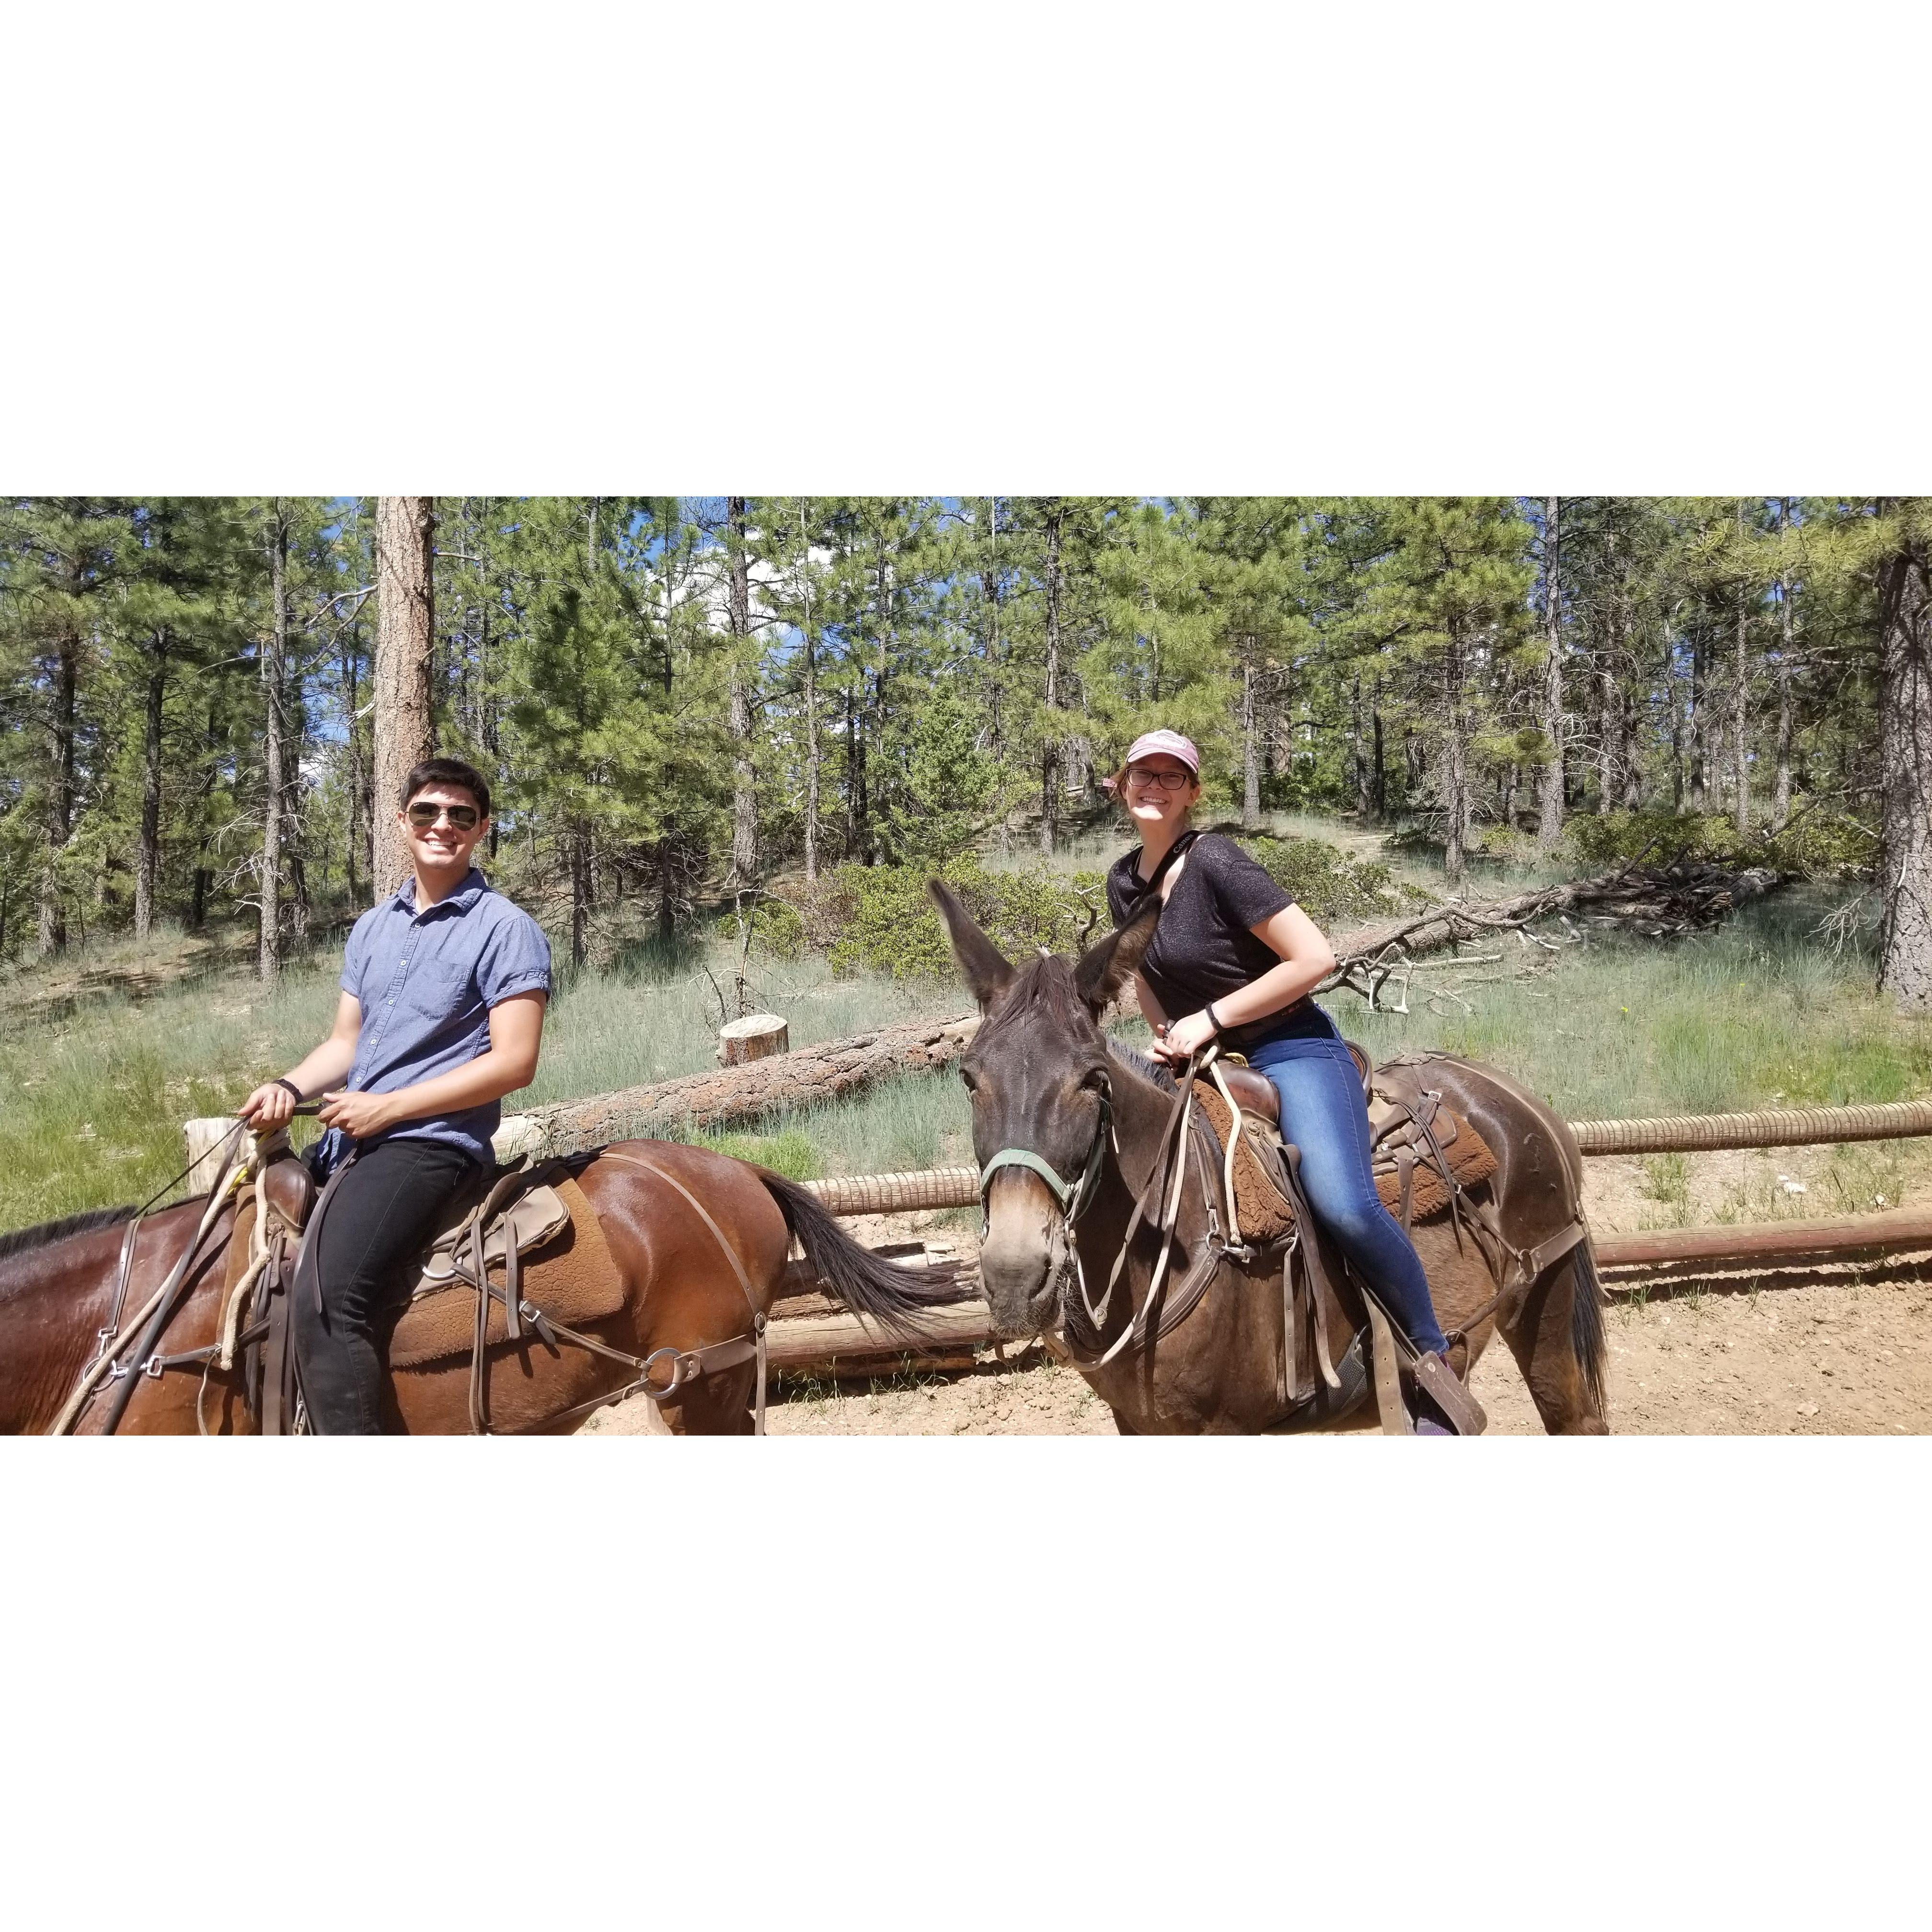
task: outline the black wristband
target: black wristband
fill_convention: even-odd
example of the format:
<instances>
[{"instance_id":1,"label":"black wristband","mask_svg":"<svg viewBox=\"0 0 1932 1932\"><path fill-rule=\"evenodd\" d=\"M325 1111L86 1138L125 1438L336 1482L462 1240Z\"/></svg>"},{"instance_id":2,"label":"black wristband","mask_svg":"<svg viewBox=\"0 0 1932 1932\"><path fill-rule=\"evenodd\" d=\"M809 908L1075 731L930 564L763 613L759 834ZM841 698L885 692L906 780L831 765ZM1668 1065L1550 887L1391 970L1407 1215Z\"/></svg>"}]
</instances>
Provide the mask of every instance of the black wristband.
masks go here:
<instances>
[{"instance_id":1,"label":"black wristband","mask_svg":"<svg viewBox=\"0 0 1932 1932\"><path fill-rule=\"evenodd\" d=\"M1215 1036L1219 1037L1225 1030L1223 1024L1215 1012L1213 1003L1210 1001L1204 1006L1204 1011L1214 1029Z\"/></svg>"},{"instance_id":2,"label":"black wristband","mask_svg":"<svg viewBox=\"0 0 1932 1932\"><path fill-rule=\"evenodd\" d=\"M284 1076L275 1078L270 1084L282 1088L290 1094L297 1105L303 1104L304 1097L300 1088L290 1079Z\"/></svg>"}]
</instances>

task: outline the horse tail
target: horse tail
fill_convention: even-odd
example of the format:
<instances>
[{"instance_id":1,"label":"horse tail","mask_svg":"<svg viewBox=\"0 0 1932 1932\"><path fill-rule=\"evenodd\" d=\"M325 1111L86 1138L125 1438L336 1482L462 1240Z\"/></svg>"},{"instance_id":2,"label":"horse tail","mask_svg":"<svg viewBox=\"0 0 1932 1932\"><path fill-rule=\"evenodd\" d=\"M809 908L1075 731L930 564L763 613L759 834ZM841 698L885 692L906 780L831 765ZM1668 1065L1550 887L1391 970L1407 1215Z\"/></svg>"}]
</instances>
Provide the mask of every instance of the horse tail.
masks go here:
<instances>
[{"instance_id":1,"label":"horse tail","mask_svg":"<svg viewBox=\"0 0 1932 1932\"><path fill-rule=\"evenodd\" d=\"M870 1251L854 1240L814 1194L770 1169L753 1165L753 1170L773 1198L813 1269L836 1300L900 1340L920 1340L918 1316L932 1305L958 1300L960 1264L952 1262L916 1270L905 1268Z\"/></svg>"},{"instance_id":2,"label":"horse tail","mask_svg":"<svg viewBox=\"0 0 1932 1932\"><path fill-rule=\"evenodd\" d=\"M1604 1383L1606 1339L1603 1312L1605 1298L1594 1262L1592 1244L1587 1234L1573 1251L1574 1260L1570 1336L1573 1348L1591 1401L1600 1417L1605 1413L1606 1396Z\"/></svg>"}]
</instances>

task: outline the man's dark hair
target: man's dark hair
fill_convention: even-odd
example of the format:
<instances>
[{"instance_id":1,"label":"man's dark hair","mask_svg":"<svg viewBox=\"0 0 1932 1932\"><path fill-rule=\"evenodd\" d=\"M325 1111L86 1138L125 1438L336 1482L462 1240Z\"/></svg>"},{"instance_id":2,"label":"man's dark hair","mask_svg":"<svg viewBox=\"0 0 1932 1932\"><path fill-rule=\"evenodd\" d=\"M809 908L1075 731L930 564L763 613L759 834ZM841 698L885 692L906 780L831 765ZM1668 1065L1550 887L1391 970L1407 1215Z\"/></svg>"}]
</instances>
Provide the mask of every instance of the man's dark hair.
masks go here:
<instances>
[{"instance_id":1,"label":"man's dark hair","mask_svg":"<svg viewBox=\"0 0 1932 1932\"><path fill-rule=\"evenodd\" d=\"M419 762L410 770L404 782L398 809L405 810L418 794L428 788L438 786L464 788L472 794L482 818L490 817L490 797L488 782L473 766L460 760L438 757Z\"/></svg>"}]
</instances>

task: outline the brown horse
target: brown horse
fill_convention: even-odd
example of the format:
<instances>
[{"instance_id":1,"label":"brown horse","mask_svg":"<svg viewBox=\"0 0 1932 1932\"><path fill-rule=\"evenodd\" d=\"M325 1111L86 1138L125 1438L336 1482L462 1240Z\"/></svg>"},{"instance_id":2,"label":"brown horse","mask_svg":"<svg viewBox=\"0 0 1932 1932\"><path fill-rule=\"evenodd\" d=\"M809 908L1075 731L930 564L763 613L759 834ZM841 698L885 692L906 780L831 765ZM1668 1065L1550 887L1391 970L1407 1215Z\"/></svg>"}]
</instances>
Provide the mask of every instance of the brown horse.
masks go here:
<instances>
[{"instance_id":1,"label":"brown horse","mask_svg":"<svg viewBox=\"0 0 1932 1932\"><path fill-rule=\"evenodd\" d=\"M934 882L958 963L986 1018L961 1063L982 1169L1004 1149L1038 1158L1058 1176L1062 1196L1023 1160L1000 1166L986 1190L980 1270L996 1328L1010 1338L1063 1329L1073 1359L1125 1432L1253 1432L1285 1420L1282 1378L1286 1325L1280 1259L1223 1258L1195 1310L1151 1346L1125 1347L1113 1361L1095 1364L1146 1306L1162 1241L1144 1222L1128 1240L1136 1195L1148 1184L1174 1099L1172 1082L1103 1034L1100 1016L1133 973L1154 932L1157 913L1106 938L1075 959L1046 955L1018 968L1006 960L951 893ZM1546 1430L1604 1433L1602 1305L1586 1238L1532 1274L1526 1292L1485 1314L1498 1285L1474 1237L1444 1220L1417 1223L1413 1234L1445 1329L1468 1328L1453 1359L1466 1373L1495 1332L1499 1318ZM1473 1125L1498 1158L1498 1172L1484 1186L1504 1240L1520 1254L1561 1240L1580 1212L1582 1163L1564 1121L1499 1072L1444 1054L1398 1065L1388 1076L1397 1090L1432 1087ZM1203 1190L1188 1188L1174 1230L1177 1254L1198 1254L1210 1232ZM1126 1246L1120 1286L1096 1330L1070 1288L1076 1273L1097 1293ZM1328 1276L1353 1300L1339 1262L1324 1241ZM1358 1304L1336 1307L1346 1336L1360 1315ZM1348 1420L1372 1421L1372 1403ZM1062 1201L1078 1202L1072 1228Z\"/></svg>"},{"instance_id":2,"label":"brown horse","mask_svg":"<svg viewBox=\"0 0 1932 1932\"><path fill-rule=\"evenodd\" d=\"M702 1218L676 1190L640 1169L590 1156L577 1174L622 1280L622 1308L584 1330L626 1355L645 1359L662 1348L690 1352L746 1334L752 1316L735 1271ZM104 1210L0 1238L0 1432L43 1432L52 1425L95 1352L99 1332L107 1325L129 1209ZM745 1269L761 1314L775 1300L794 1236L834 1297L890 1330L910 1334L920 1309L947 1292L944 1284L895 1266L859 1246L810 1192L766 1170L689 1145L636 1142L598 1152L645 1156L702 1200ZM584 1420L582 1408L635 1378L625 1364L574 1346L551 1347L530 1330L488 1351L490 1425L498 1432L566 1432ZM231 1373L198 1363L137 1378L119 1433L239 1433L254 1430L238 1364ZM466 1354L392 1372L386 1379L383 1425L394 1433L463 1433L470 1430L470 1360ZM158 1353L183 1354L215 1342L235 1209L228 1205L208 1229ZM662 1411L674 1433L746 1433L755 1366L748 1360L688 1383L682 1401ZM124 1307L139 1310L186 1252L206 1208L206 1197L159 1213L140 1226ZM76 1432L99 1432L110 1400L103 1388L82 1414Z\"/></svg>"}]
</instances>

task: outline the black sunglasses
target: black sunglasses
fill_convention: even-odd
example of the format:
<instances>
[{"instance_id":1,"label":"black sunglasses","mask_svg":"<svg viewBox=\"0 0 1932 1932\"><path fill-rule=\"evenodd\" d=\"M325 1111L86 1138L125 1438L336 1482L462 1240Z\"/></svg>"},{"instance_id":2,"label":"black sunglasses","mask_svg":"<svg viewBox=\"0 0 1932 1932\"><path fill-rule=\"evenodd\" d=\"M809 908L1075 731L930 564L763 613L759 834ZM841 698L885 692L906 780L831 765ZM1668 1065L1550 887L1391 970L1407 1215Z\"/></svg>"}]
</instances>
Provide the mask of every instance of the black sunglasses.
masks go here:
<instances>
[{"instance_id":1,"label":"black sunglasses","mask_svg":"<svg viewBox=\"0 0 1932 1932\"><path fill-rule=\"evenodd\" d=\"M406 808L408 819L413 827L426 830L433 826L446 814L454 828L466 831L473 829L478 823L479 812L475 806L460 804L442 806L425 801L411 803Z\"/></svg>"}]
</instances>

